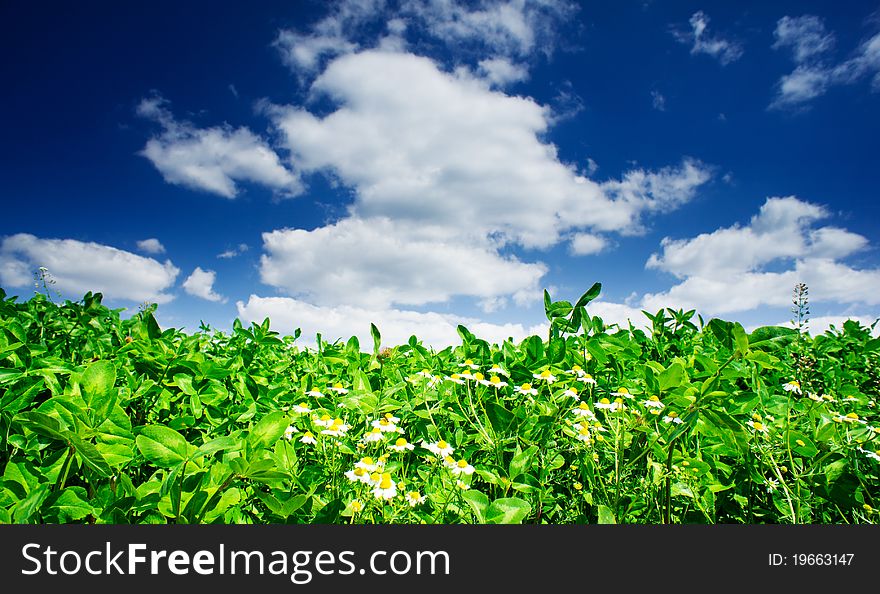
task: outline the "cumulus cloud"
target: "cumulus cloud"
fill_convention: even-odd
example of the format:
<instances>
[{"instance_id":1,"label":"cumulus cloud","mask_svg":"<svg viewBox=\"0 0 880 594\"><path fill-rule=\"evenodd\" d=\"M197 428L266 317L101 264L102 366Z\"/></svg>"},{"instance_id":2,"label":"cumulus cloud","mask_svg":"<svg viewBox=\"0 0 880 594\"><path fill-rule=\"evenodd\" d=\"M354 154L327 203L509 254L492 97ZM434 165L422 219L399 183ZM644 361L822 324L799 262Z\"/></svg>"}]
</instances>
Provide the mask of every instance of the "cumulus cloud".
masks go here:
<instances>
[{"instance_id":1,"label":"cumulus cloud","mask_svg":"<svg viewBox=\"0 0 880 594\"><path fill-rule=\"evenodd\" d=\"M214 291L213 286L216 280L216 272L212 270L204 270L197 266L187 279L182 284L183 289L189 294L209 301L218 302L226 302L226 298L218 294Z\"/></svg>"},{"instance_id":2,"label":"cumulus cloud","mask_svg":"<svg viewBox=\"0 0 880 594\"><path fill-rule=\"evenodd\" d=\"M303 187L297 175L284 167L279 157L265 141L243 126L236 129L227 126L197 128L189 122L178 121L166 107L167 101L156 95L142 100L137 109L137 114L161 125L162 133L149 140L141 154L153 163L167 182L220 195L227 198L235 198L239 191L236 181L247 181L261 184L272 189L281 197L294 196L302 193Z\"/></svg>"},{"instance_id":3,"label":"cumulus cloud","mask_svg":"<svg viewBox=\"0 0 880 594\"><path fill-rule=\"evenodd\" d=\"M242 254L249 250L249 246L244 243L239 243L236 247L225 250L216 256L221 259L230 259Z\"/></svg>"},{"instance_id":4,"label":"cumulus cloud","mask_svg":"<svg viewBox=\"0 0 880 594\"><path fill-rule=\"evenodd\" d=\"M676 40L683 44L691 46L690 54L706 54L716 59L723 65L736 61L743 55L743 48L738 42L715 35L711 35L708 31L709 17L702 11L696 11L689 20L690 30L682 30L678 28L673 28L672 33Z\"/></svg>"},{"instance_id":5,"label":"cumulus cloud","mask_svg":"<svg viewBox=\"0 0 880 594\"><path fill-rule=\"evenodd\" d=\"M801 281L810 287L811 301L871 305L880 304L880 269L856 269L839 261L866 248L869 242L863 236L832 226L817 227L816 223L831 216L824 207L791 197L768 199L747 225L723 228L688 239L665 238L661 244L662 252L653 254L647 262L646 267L668 272L682 281L665 292L645 295L641 303L649 309L667 306L695 308L707 313L716 314L744 311L763 306L784 306L790 303L792 286Z\"/></svg>"},{"instance_id":6,"label":"cumulus cloud","mask_svg":"<svg viewBox=\"0 0 880 594\"><path fill-rule=\"evenodd\" d=\"M570 244L571 253L575 255L589 255L598 253L607 247L607 241L603 237L587 233L576 233L572 238Z\"/></svg>"},{"instance_id":7,"label":"cumulus cloud","mask_svg":"<svg viewBox=\"0 0 880 594\"><path fill-rule=\"evenodd\" d=\"M237 301L238 317L247 322L260 322L268 316L277 332L292 333L297 328L301 328L303 344L314 345L316 334L321 332L323 341L333 342L339 339L346 341L352 336L357 336L362 348L367 348L371 345L370 324L375 324L381 333L383 346L405 344L411 335L416 335L424 344L439 349L462 343L456 329L459 324L464 325L478 337L493 343L500 343L509 338L519 341L531 335L546 337L548 327L545 323L527 327L520 324L494 324L467 317L431 312L424 313L397 309L373 309L350 305L334 306L317 306L297 299L285 297L261 297L252 294L247 302Z\"/></svg>"},{"instance_id":8,"label":"cumulus cloud","mask_svg":"<svg viewBox=\"0 0 880 594\"><path fill-rule=\"evenodd\" d=\"M78 298L88 292L102 292L107 298L140 302L168 303L174 297L166 291L172 287L179 271L169 259L162 263L155 260L101 244L70 239L43 239L30 234L21 233L4 238L0 247L0 282L5 286L18 288L31 286L33 282L33 272L40 267L46 267L56 281L56 287L67 296Z\"/></svg>"},{"instance_id":9,"label":"cumulus cloud","mask_svg":"<svg viewBox=\"0 0 880 594\"><path fill-rule=\"evenodd\" d=\"M143 252L155 255L165 253L165 248L159 240L155 238L148 238L150 239L141 240L136 243L138 249Z\"/></svg>"},{"instance_id":10,"label":"cumulus cloud","mask_svg":"<svg viewBox=\"0 0 880 594\"><path fill-rule=\"evenodd\" d=\"M479 71L491 85L498 87L504 87L510 84L523 81L528 78L528 70L523 66L512 62L504 58L491 58L482 60L478 64Z\"/></svg>"},{"instance_id":11,"label":"cumulus cloud","mask_svg":"<svg viewBox=\"0 0 880 594\"><path fill-rule=\"evenodd\" d=\"M828 32L822 19L814 15L804 15L799 17L785 16L778 21L774 34L775 41L772 47L789 51L796 67L792 72L782 76L776 84L776 95L770 105L770 109L802 108L809 101L824 94L833 86L855 83L867 77L872 77L872 90L880 90L880 32L860 44L848 59L836 62L828 57L836 42L833 32Z\"/></svg>"}]
</instances>

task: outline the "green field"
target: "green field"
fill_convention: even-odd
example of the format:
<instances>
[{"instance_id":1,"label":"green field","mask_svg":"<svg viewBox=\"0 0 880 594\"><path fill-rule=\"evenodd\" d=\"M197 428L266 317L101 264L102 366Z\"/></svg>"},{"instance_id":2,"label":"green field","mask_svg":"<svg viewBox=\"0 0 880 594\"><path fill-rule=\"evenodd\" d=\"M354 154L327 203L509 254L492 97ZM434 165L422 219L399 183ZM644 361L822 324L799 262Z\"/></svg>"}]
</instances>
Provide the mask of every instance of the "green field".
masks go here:
<instances>
[{"instance_id":1,"label":"green field","mask_svg":"<svg viewBox=\"0 0 880 594\"><path fill-rule=\"evenodd\" d=\"M128 319L103 305L100 293L58 304L40 293L25 301L0 293L0 523L642 523L876 523L880 506L880 415L878 411L880 340L854 320L815 338L806 332L806 294L795 291L795 328L761 327L748 334L738 323L668 309L646 316L650 331L607 324L587 312L601 288L597 283L575 303L545 299L549 333L492 345L460 326L461 344L438 351L422 345L415 335L405 345L382 345L380 329L373 327L373 344L361 345L356 338L304 348L298 335L282 337L267 321L247 327L236 321L230 334L204 327L194 334L159 327L149 305Z\"/></svg>"}]
</instances>

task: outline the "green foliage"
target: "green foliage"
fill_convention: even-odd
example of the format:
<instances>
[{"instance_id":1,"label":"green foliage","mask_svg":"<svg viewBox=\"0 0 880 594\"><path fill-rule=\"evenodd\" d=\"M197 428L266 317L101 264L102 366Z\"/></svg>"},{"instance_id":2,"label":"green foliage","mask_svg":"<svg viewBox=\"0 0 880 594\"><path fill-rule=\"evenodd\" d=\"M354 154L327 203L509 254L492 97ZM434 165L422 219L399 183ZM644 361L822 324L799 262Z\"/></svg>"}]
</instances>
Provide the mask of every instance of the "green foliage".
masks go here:
<instances>
[{"instance_id":1,"label":"green foliage","mask_svg":"<svg viewBox=\"0 0 880 594\"><path fill-rule=\"evenodd\" d=\"M22 303L0 291L0 523L813 523L876 522L880 496L880 417L878 410L880 341L854 320L814 338L804 332L807 311L801 306L796 329L764 326L749 333L738 323L714 318L705 324L693 309L646 312L648 330L609 324L587 311L602 289L598 282L572 303L543 294L549 334L492 345L459 325L460 345L438 350L424 347L414 335L403 345L382 345L378 327L370 324L372 343L364 353L357 338L329 343L318 336L318 349L298 346L299 330L286 337L270 329L269 319L246 326L236 319L230 334L203 328L194 335L159 327L151 305L126 320L103 304L101 293L89 293L79 302L54 303L49 290Z\"/></svg>"}]
</instances>

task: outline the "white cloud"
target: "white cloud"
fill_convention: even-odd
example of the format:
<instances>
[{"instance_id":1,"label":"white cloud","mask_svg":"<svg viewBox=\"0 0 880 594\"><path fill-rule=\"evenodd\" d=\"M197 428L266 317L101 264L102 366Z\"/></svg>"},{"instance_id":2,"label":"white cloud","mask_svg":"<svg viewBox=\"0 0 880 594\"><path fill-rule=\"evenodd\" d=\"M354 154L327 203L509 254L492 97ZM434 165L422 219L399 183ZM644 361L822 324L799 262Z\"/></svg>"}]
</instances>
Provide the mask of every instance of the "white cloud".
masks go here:
<instances>
[{"instance_id":1,"label":"white cloud","mask_svg":"<svg viewBox=\"0 0 880 594\"><path fill-rule=\"evenodd\" d=\"M826 57L835 44L834 33L826 31L822 18L812 15L798 17L785 16L778 21L774 34L776 38L773 49L789 49L796 66L792 72L781 77L776 86L776 94L769 108L780 109L802 107L811 100L824 94L833 86L854 83L866 77L872 77L872 90L877 91L880 78L880 32L862 43L848 59L835 64Z\"/></svg>"},{"instance_id":2,"label":"white cloud","mask_svg":"<svg viewBox=\"0 0 880 594\"><path fill-rule=\"evenodd\" d=\"M709 35L708 30L709 17L702 11L698 11L689 18L690 31L683 31L673 28L672 33L679 42L691 46L690 54L706 54L716 59L723 65L736 61L743 55L743 48L738 42L715 35Z\"/></svg>"},{"instance_id":3,"label":"white cloud","mask_svg":"<svg viewBox=\"0 0 880 594\"><path fill-rule=\"evenodd\" d=\"M589 255L598 253L607 247L607 241L603 237L587 233L577 233L572 238L570 243L571 253L575 255Z\"/></svg>"},{"instance_id":4,"label":"white cloud","mask_svg":"<svg viewBox=\"0 0 880 594\"><path fill-rule=\"evenodd\" d=\"M467 71L443 72L432 60L398 52L374 50L338 57L316 79L310 91L330 97L339 107L321 118L300 107L266 106L266 111L281 133L297 171L324 173L354 190L355 200L344 219L317 229L284 229L263 235L266 253L261 262L262 281L296 295L319 299L321 304L341 304L346 299L366 300L373 308L444 301L455 295L473 296L487 307L498 307L500 297L511 296L518 303L534 292L547 267L539 262L522 262L507 255L513 247L546 249L576 233L643 231L642 213L672 209L692 198L697 188L711 177L707 166L686 158L680 167L630 171L621 179L598 184L559 160L555 147L540 139L550 126L551 111L531 100L494 91Z\"/></svg>"},{"instance_id":5,"label":"white cloud","mask_svg":"<svg viewBox=\"0 0 880 594\"><path fill-rule=\"evenodd\" d=\"M374 323L381 333L383 346L393 346L403 344L414 334L426 345L439 349L462 343L456 329L461 323L478 337L493 343L499 343L511 336L515 342L535 334L545 338L548 326L543 324L527 327L520 324L493 324L470 318L432 312L425 313L395 309L371 309L349 305L333 306L316 306L300 300L284 297L260 297L252 294L246 302L237 301L238 316L246 322L260 322L269 316L273 328L282 333L292 334L297 327L302 330L301 344L314 345L316 334L320 332L324 341L333 342L339 339L346 341L352 336L357 336L362 349L367 350L373 348L369 324Z\"/></svg>"},{"instance_id":6,"label":"white cloud","mask_svg":"<svg viewBox=\"0 0 880 594\"><path fill-rule=\"evenodd\" d=\"M166 101L158 97L143 99L136 110L138 114L161 125L163 129L161 134L149 140L141 154L152 162L167 182L205 191L232 199L240 192L235 181L248 181L264 185L272 189L280 196L294 196L302 193L303 187L297 175L287 169L282 165L278 156L263 140L244 127L233 129L227 126L198 129L188 122L177 121L165 106Z\"/></svg>"},{"instance_id":7,"label":"white cloud","mask_svg":"<svg viewBox=\"0 0 880 594\"><path fill-rule=\"evenodd\" d=\"M11 287L32 287L34 271L41 266L47 268L56 282L56 287L68 296L79 298L87 292L101 292L109 299L127 300L141 302L168 303L174 296L164 292L173 286L179 271L168 259L164 264L152 259L101 244L70 239L42 239L29 234L21 233L4 238L0 248L0 284Z\"/></svg>"},{"instance_id":8,"label":"white cloud","mask_svg":"<svg viewBox=\"0 0 880 594\"><path fill-rule=\"evenodd\" d=\"M165 248L159 240L155 238L148 238L150 239L141 240L136 243L137 247L140 251L155 255L165 253Z\"/></svg>"},{"instance_id":9,"label":"white cloud","mask_svg":"<svg viewBox=\"0 0 880 594\"><path fill-rule=\"evenodd\" d=\"M235 248L231 248L224 251L217 255L217 258L222 259L230 259L242 254L249 250L249 246L244 243L240 243Z\"/></svg>"},{"instance_id":10,"label":"white cloud","mask_svg":"<svg viewBox=\"0 0 880 594\"><path fill-rule=\"evenodd\" d=\"M182 284L183 289L189 294L209 301L218 302L226 302L226 298L218 294L214 291L213 286L216 280L216 272L211 270L204 270L197 266L187 279Z\"/></svg>"},{"instance_id":11,"label":"white cloud","mask_svg":"<svg viewBox=\"0 0 880 594\"><path fill-rule=\"evenodd\" d=\"M528 76L528 70L523 66L512 62L504 58L491 58L479 61L479 71L491 85L499 88L504 87L510 84L527 80Z\"/></svg>"},{"instance_id":12,"label":"white cloud","mask_svg":"<svg viewBox=\"0 0 880 594\"><path fill-rule=\"evenodd\" d=\"M836 227L815 227L816 222L830 216L825 208L790 197L768 199L748 225L727 227L689 239L675 240L666 237L661 244L663 253L651 255L645 266L670 273L683 281L664 292L645 295L641 303L649 310L667 306L693 308L712 314L744 311L763 306L784 306L790 302L792 288L798 281L809 285L811 301L847 304L860 303L870 305L880 304L880 269L858 270L838 261L866 248L868 244L867 238Z\"/></svg>"},{"instance_id":13,"label":"white cloud","mask_svg":"<svg viewBox=\"0 0 880 594\"><path fill-rule=\"evenodd\" d=\"M651 90L652 105L655 110L661 111L665 111L666 107L666 101L664 96L660 92L656 90Z\"/></svg>"}]
</instances>

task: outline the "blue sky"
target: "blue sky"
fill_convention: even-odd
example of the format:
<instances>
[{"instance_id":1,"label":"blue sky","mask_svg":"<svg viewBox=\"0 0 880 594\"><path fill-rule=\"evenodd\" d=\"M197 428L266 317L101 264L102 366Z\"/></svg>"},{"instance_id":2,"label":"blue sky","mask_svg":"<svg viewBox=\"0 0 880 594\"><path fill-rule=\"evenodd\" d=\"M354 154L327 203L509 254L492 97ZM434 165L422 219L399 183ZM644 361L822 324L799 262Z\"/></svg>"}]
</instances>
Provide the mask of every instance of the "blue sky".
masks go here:
<instances>
[{"instance_id":1,"label":"blue sky","mask_svg":"<svg viewBox=\"0 0 880 594\"><path fill-rule=\"evenodd\" d=\"M596 280L604 291L590 312L611 322L643 324L642 309L695 308L704 316L740 320L748 327L787 322L792 288L797 281L810 286L814 331L851 316L869 324L880 315L877 140L880 129L880 4L856 2L574 2L558 1L351 0L340 2L217 2L93 3L42 10L31 3L3 3L0 20L14 24L3 38L0 164L0 287L23 298L33 293L33 272L46 266L65 299L100 290L109 304L134 312L141 302L158 302L160 323L195 331L201 321L227 330L236 316L247 322L270 317L279 332L303 328L303 340L367 335L372 320L390 345L414 334L437 347L456 342L458 322L493 341L542 331L541 291L548 287L555 299L575 299Z\"/></svg>"}]
</instances>

